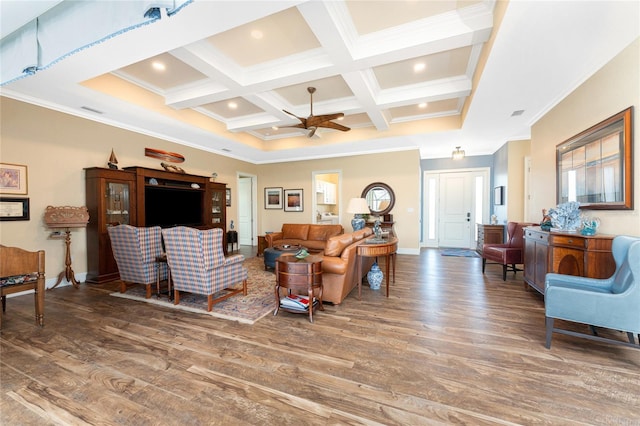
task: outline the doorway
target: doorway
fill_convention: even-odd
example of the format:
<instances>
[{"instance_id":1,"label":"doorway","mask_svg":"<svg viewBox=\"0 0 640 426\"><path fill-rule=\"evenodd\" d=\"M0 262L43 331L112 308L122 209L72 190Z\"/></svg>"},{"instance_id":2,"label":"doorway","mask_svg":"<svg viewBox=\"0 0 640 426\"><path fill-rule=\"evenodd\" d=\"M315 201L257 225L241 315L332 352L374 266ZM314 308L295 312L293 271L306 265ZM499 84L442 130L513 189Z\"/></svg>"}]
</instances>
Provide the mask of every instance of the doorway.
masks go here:
<instances>
[{"instance_id":1,"label":"doorway","mask_svg":"<svg viewBox=\"0 0 640 426\"><path fill-rule=\"evenodd\" d=\"M342 208L341 197L341 190L342 174L341 170L327 170L323 171L312 171L312 187L313 191L312 202L312 214L311 223L328 224L339 224L341 219L341 212Z\"/></svg>"},{"instance_id":2,"label":"doorway","mask_svg":"<svg viewBox=\"0 0 640 426\"><path fill-rule=\"evenodd\" d=\"M474 248L477 235L477 223L488 223L490 210L489 199L489 168L480 168L478 169L454 170L435 172L425 172L423 176L423 246L436 247Z\"/></svg>"},{"instance_id":3,"label":"doorway","mask_svg":"<svg viewBox=\"0 0 640 426\"><path fill-rule=\"evenodd\" d=\"M257 215L257 176L238 172L237 179L238 197L238 245L244 245L257 246L257 223L256 219Z\"/></svg>"}]
</instances>

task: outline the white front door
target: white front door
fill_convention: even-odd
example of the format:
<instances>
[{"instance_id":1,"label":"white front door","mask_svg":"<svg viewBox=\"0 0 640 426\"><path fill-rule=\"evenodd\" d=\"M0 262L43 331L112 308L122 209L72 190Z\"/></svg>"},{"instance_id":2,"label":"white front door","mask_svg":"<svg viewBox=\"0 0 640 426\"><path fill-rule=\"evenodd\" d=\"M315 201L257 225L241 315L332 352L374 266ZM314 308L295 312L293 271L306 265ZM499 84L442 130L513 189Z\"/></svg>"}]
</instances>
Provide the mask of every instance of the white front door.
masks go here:
<instances>
[{"instance_id":1,"label":"white front door","mask_svg":"<svg viewBox=\"0 0 640 426\"><path fill-rule=\"evenodd\" d=\"M440 179L440 191L439 216L440 220L439 243L439 247L447 247L468 248L473 247L473 234L474 228L472 219L474 216L472 198L473 200L473 177L471 173L443 173Z\"/></svg>"},{"instance_id":2,"label":"white front door","mask_svg":"<svg viewBox=\"0 0 640 426\"><path fill-rule=\"evenodd\" d=\"M249 177L241 177L238 181L239 186L238 191L238 219L239 223L237 228L238 232L239 245L253 245L252 224L252 179Z\"/></svg>"}]
</instances>

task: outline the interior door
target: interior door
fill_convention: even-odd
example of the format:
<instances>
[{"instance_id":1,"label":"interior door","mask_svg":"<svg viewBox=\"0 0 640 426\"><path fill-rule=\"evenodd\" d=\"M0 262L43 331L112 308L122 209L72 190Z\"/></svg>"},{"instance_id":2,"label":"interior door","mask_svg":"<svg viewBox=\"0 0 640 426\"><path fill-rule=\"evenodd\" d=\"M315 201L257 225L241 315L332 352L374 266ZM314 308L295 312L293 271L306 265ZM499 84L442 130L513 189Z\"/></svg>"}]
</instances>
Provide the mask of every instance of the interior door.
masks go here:
<instances>
[{"instance_id":1,"label":"interior door","mask_svg":"<svg viewBox=\"0 0 640 426\"><path fill-rule=\"evenodd\" d=\"M252 224L252 178L241 177L238 181L239 186L238 191L238 231L239 245L253 245Z\"/></svg>"},{"instance_id":2,"label":"interior door","mask_svg":"<svg viewBox=\"0 0 640 426\"><path fill-rule=\"evenodd\" d=\"M475 216L473 209L473 187L474 177L473 173L463 172L458 173L443 173L440 178L439 199L439 247L472 248L474 240L473 232L475 228L473 220Z\"/></svg>"}]
</instances>

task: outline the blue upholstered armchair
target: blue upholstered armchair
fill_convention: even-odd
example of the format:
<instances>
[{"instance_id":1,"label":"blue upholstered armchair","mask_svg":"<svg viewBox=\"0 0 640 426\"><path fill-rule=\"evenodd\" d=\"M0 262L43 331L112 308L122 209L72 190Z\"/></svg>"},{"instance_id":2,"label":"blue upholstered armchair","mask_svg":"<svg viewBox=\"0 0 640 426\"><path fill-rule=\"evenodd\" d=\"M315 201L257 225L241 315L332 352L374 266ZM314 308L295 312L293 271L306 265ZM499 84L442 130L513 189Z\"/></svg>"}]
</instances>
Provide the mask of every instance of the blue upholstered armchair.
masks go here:
<instances>
[{"instance_id":1,"label":"blue upholstered armchair","mask_svg":"<svg viewBox=\"0 0 640 426\"><path fill-rule=\"evenodd\" d=\"M129 225L124 224L108 227L107 229L111 242L113 254L117 264L121 281L120 292L125 293L128 285L139 284L146 286L146 298L151 298L151 285L155 283L158 288L160 282L167 279L168 272L166 263L157 263L157 258L163 254L161 228L157 226L153 227L136 227Z\"/></svg>"},{"instance_id":2,"label":"blue upholstered armchair","mask_svg":"<svg viewBox=\"0 0 640 426\"><path fill-rule=\"evenodd\" d=\"M225 257L223 250L223 230L218 228L206 230L200 230L193 228L180 226L162 230L167 257L167 261L170 269L174 288L174 303L179 305L179 292L184 291L208 296L208 311L211 311L214 304L238 293L247 294L247 269L243 267L244 255L238 254ZM230 287L238 283L242 283L241 287Z\"/></svg>"},{"instance_id":3,"label":"blue upholstered armchair","mask_svg":"<svg viewBox=\"0 0 640 426\"><path fill-rule=\"evenodd\" d=\"M638 335L640 345L640 237L616 236L612 244L612 251L616 266L616 272L608 279L596 279L551 273L546 274L545 287L546 331L546 347L550 349L552 333L556 332L595 340L621 344L639 348L635 343L634 334ZM594 335L584 334L553 327L555 318L590 325ZM596 335L595 326L626 332L629 342L604 338Z\"/></svg>"}]
</instances>

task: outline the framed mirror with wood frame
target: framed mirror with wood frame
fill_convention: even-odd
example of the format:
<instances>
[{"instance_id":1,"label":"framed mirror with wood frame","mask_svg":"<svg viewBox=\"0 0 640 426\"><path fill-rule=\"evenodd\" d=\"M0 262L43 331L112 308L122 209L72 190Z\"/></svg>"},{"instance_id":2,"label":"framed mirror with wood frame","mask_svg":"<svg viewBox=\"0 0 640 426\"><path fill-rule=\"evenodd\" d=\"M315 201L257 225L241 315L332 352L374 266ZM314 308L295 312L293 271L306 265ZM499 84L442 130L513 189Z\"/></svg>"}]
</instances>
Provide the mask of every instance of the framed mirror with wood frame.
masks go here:
<instances>
[{"instance_id":1,"label":"framed mirror with wood frame","mask_svg":"<svg viewBox=\"0 0 640 426\"><path fill-rule=\"evenodd\" d=\"M574 201L579 202L582 209L620 210L633 209L633 169L632 154L633 136L632 131L633 107L629 107L558 145L556 149L557 169L556 179L558 204Z\"/></svg>"}]
</instances>

